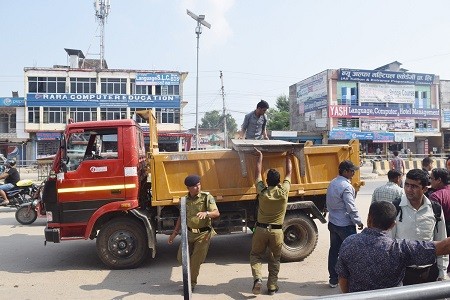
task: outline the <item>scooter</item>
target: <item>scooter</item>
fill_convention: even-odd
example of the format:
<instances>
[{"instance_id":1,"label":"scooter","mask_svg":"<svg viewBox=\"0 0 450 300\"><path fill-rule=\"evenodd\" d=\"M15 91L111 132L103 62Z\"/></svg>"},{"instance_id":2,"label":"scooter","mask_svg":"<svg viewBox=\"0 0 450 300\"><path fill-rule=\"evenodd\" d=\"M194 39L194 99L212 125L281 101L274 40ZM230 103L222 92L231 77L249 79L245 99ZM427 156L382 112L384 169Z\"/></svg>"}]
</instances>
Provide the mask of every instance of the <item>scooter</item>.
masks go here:
<instances>
[{"instance_id":1,"label":"scooter","mask_svg":"<svg viewBox=\"0 0 450 300\"><path fill-rule=\"evenodd\" d=\"M43 182L35 191L32 197L32 201L22 204L15 213L15 217L18 222L23 225L29 225L33 223L38 217L46 217L46 212L44 204L42 200L42 191L44 184Z\"/></svg>"},{"instance_id":2,"label":"scooter","mask_svg":"<svg viewBox=\"0 0 450 300\"><path fill-rule=\"evenodd\" d=\"M33 195L38 189L37 185L32 182L34 181L28 180L21 180L16 183L16 187L5 192L9 201L8 204L1 206L6 206L14 208L18 208L21 205L25 203L31 202Z\"/></svg>"}]
</instances>

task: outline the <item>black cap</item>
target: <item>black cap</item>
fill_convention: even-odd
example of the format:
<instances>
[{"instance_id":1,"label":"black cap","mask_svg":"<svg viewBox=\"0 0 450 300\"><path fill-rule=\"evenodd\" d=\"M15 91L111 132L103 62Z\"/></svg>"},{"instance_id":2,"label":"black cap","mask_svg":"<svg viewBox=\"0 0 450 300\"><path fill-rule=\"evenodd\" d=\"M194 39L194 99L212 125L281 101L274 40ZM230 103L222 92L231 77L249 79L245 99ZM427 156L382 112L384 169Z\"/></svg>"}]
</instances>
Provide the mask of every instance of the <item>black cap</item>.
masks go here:
<instances>
[{"instance_id":1,"label":"black cap","mask_svg":"<svg viewBox=\"0 0 450 300\"><path fill-rule=\"evenodd\" d=\"M200 181L200 176L196 175L190 175L186 177L184 182L187 187L191 187L197 185Z\"/></svg>"},{"instance_id":2,"label":"black cap","mask_svg":"<svg viewBox=\"0 0 450 300\"><path fill-rule=\"evenodd\" d=\"M346 170L358 170L359 168L359 167L353 164L354 163L348 160L343 160L339 165L339 170L345 171Z\"/></svg>"}]
</instances>

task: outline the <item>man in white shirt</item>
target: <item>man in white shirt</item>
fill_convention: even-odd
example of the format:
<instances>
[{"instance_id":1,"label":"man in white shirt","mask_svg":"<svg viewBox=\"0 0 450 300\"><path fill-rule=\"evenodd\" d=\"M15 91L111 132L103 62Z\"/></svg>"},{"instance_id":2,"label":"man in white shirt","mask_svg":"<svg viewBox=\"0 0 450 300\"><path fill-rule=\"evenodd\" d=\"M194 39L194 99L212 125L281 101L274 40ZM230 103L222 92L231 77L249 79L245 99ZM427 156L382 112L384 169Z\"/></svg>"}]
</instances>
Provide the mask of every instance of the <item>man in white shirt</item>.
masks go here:
<instances>
[{"instance_id":1,"label":"man in white shirt","mask_svg":"<svg viewBox=\"0 0 450 300\"><path fill-rule=\"evenodd\" d=\"M442 207L440 210L441 220L437 221L433 209L431 201L424 195L427 189L428 179L427 174L419 169L413 169L407 173L404 185L404 194L399 205L399 210L396 221L396 225L391 229L391 234L392 238L425 241L440 241L446 238L446 227L442 212ZM410 266L406 268L405 277L403 281L403 285L408 285L433 281L438 280L443 280L447 278L448 255L437 257L437 263L438 275L430 276L433 271L433 265L419 266Z\"/></svg>"}]
</instances>

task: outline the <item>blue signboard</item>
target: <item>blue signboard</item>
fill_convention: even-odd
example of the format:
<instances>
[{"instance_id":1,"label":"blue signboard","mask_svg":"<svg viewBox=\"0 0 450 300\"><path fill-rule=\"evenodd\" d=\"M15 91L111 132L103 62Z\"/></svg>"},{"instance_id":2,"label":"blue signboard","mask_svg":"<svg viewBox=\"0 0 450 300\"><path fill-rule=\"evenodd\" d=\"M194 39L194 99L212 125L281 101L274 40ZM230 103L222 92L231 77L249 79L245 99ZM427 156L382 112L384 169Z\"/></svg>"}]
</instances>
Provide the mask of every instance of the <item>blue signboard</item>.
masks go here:
<instances>
[{"instance_id":1,"label":"blue signboard","mask_svg":"<svg viewBox=\"0 0 450 300\"><path fill-rule=\"evenodd\" d=\"M13 107L24 107L25 105L25 101L23 97L19 98L15 98L4 97L0 98L0 106Z\"/></svg>"},{"instance_id":2,"label":"blue signboard","mask_svg":"<svg viewBox=\"0 0 450 300\"><path fill-rule=\"evenodd\" d=\"M381 143L386 142L394 142L395 134L392 132L373 132L373 142L377 142Z\"/></svg>"},{"instance_id":3,"label":"blue signboard","mask_svg":"<svg viewBox=\"0 0 450 300\"><path fill-rule=\"evenodd\" d=\"M180 108L180 95L169 95L165 96L161 95L128 95L106 94L72 94L66 93L62 94L56 93L36 94L27 94L27 105L31 107L39 106L54 107L129 107L134 108L147 107L170 108Z\"/></svg>"},{"instance_id":4,"label":"blue signboard","mask_svg":"<svg viewBox=\"0 0 450 300\"><path fill-rule=\"evenodd\" d=\"M365 140L373 140L374 136L375 135L371 132L351 131L350 131L335 129L334 129L329 132L329 139L332 140L348 140L352 139Z\"/></svg>"},{"instance_id":5,"label":"blue signboard","mask_svg":"<svg viewBox=\"0 0 450 300\"><path fill-rule=\"evenodd\" d=\"M370 70L348 69L340 69L338 81L350 81L367 82L390 83L403 84L426 85L431 85L434 80L434 75L432 74L413 73L399 72L386 71Z\"/></svg>"},{"instance_id":6,"label":"blue signboard","mask_svg":"<svg viewBox=\"0 0 450 300\"><path fill-rule=\"evenodd\" d=\"M138 73L137 72L135 81L136 85L179 85L180 83L180 75L176 73Z\"/></svg>"},{"instance_id":7,"label":"blue signboard","mask_svg":"<svg viewBox=\"0 0 450 300\"><path fill-rule=\"evenodd\" d=\"M315 111L321 109L326 108L328 104L328 101L326 97L327 96L320 98L312 100L305 101L304 104L304 112L308 112Z\"/></svg>"}]
</instances>

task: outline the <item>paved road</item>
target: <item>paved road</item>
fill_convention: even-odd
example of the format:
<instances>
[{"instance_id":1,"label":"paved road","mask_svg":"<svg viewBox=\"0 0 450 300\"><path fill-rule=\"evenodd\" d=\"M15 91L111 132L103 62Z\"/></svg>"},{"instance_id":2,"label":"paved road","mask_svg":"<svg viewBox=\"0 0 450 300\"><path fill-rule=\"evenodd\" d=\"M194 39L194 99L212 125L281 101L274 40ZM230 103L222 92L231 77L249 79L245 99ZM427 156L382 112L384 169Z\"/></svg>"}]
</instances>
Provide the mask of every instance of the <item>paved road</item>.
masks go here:
<instances>
[{"instance_id":1,"label":"paved road","mask_svg":"<svg viewBox=\"0 0 450 300\"><path fill-rule=\"evenodd\" d=\"M67 241L60 244L44 244L43 230L45 226L45 219L39 219L30 226L24 226L17 223L14 216L15 210L7 208L0 208L0 298L7 299L167 299L182 299L182 282L181 267L176 264L176 255L179 239L171 246L167 245L167 237L158 235L158 253L155 259L149 259L142 268L131 270L106 270L96 255L95 241ZM198 279L199 283L192 299L244 299L255 298L251 293L252 281L248 255L251 247L251 234L235 234L237 235L218 236L213 239L209 254ZM328 288L327 257L329 244L327 226L316 222L319 229L319 241L316 249L311 256L301 262L282 264L280 274L280 292L274 296L260 295L257 299L311 299L319 296L337 294L340 290ZM384 177L372 180L368 180L357 196L357 205L361 212L364 222L367 216L371 193L375 187L383 184Z\"/></svg>"}]
</instances>

